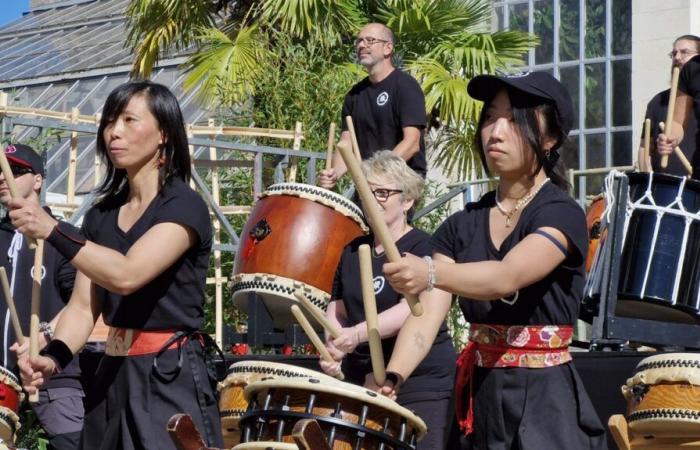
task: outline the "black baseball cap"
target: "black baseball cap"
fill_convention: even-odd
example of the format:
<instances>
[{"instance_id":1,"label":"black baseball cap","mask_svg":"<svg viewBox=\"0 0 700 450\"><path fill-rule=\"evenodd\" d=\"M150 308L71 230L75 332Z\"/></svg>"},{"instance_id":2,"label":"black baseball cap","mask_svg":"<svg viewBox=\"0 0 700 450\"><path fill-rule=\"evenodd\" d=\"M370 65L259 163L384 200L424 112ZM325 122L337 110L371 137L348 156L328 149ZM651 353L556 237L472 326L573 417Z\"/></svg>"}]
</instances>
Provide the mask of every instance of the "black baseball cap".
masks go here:
<instances>
[{"instance_id":1,"label":"black baseball cap","mask_svg":"<svg viewBox=\"0 0 700 450\"><path fill-rule=\"evenodd\" d=\"M22 144L9 144L4 151L6 157L10 163L22 167L30 168L34 173L44 176L44 166L42 157L33 150L30 146Z\"/></svg>"},{"instance_id":2,"label":"black baseball cap","mask_svg":"<svg viewBox=\"0 0 700 450\"><path fill-rule=\"evenodd\" d=\"M472 98L485 102L489 101L497 94L500 89L507 88L511 96L511 101L518 106L534 106L543 100L554 105L558 115L562 130L566 135L571 130L574 120L574 111L570 95L564 86L550 74L543 72L523 72L506 75L480 75L473 78L468 84L467 91Z\"/></svg>"}]
</instances>

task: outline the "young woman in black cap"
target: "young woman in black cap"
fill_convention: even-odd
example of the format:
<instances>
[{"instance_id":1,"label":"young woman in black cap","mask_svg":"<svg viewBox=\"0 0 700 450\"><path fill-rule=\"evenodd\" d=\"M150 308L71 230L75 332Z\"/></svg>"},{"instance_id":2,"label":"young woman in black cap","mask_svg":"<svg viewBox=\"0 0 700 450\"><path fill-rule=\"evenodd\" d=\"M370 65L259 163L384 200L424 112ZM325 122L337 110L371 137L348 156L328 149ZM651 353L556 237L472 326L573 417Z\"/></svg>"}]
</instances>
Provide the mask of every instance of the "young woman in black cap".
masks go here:
<instances>
[{"instance_id":1,"label":"young woman in black cap","mask_svg":"<svg viewBox=\"0 0 700 450\"><path fill-rule=\"evenodd\" d=\"M19 231L35 238L45 239L71 261L78 271L72 296L57 325L54 338L37 358L19 360L25 388L29 394L63 367L85 343L100 312L110 329L105 355L98 368L91 398L94 402L87 408L81 446L86 449L175 449L166 431L166 422L175 413L189 413L210 446L220 447L222 443L217 404L204 360L203 336L196 332L203 323L204 284L211 244L211 226L206 204L188 185L191 167L184 122L176 98L165 86L145 81L125 83L107 97L97 136L97 151L105 160L106 176L101 188L104 197L85 215L82 231L53 219L31 203L15 200L10 201L10 217Z\"/></svg>"},{"instance_id":2,"label":"young woman in black cap","mask_svg":"<svg viewBox=\"0 0 700 450\"><path fill-rule=\"evenodd\" d=\"M381 391L393 396L427 351L456 294L470 329L470 342L459 358L456 399L459 424L464 434L463 447L471 449L605 449L605 432L574 368L568 349L584 288L584 267L588 241L584 212L568 194L558 153L572 124L573 112L569 95L557 80L544 73L530 73L506 77L478 76L467 87L471 96L485 102L477 128L476 143L485 167L500 178L498 188L447 219L433 236L434 253L431 261L408 254L399 262L384 265L385 276L397 291L419 294L425 310L423 316L409 318L401 331L387 370L394 373Z\"/></svg>"}]
</instances>

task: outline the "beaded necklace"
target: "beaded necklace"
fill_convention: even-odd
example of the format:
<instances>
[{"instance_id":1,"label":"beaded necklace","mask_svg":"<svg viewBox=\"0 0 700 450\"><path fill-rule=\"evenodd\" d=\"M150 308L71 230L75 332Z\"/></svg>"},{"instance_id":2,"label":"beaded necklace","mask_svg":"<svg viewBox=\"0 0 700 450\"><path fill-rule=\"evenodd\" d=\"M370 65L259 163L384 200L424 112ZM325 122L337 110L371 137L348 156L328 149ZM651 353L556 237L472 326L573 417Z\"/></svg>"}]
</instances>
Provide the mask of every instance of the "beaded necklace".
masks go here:
<instances>
[{"instance_id":1,"label":"beaded necklace","mask_svg":"<svg viewBox=\"0 0 700 450\"><path fill-rule=\"evenodd\" d=\"M536 196L539 191L549 180L549 178L545 178L539 185L530 190L530 192L518 200L515 206L510 210L506 210L501 204L498 199L498 192L496 198L496 205L500 213L506 217L505 227L510 227L511 219L515 213L527 204Z\"/></svg>"}]
</instances>

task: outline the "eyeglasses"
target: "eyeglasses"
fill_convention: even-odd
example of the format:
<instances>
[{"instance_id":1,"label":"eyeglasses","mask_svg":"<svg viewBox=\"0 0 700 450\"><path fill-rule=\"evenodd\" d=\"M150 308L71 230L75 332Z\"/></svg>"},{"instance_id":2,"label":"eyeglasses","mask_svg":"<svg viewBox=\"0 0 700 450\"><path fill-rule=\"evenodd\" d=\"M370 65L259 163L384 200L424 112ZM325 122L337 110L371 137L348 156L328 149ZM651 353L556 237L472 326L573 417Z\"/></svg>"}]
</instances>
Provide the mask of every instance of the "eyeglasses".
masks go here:
<instances>
[{"instance_id":1,"label":"eyeglasses","mask_svg":"<svg viewBox=\"0 0 700 450\"><path fill-rule=\"evenodd\" d=\"M391 196L395 194L403 193L403 190L395 189L391 189L379 188L371 191L375 197L377 201L383 202L387 200Z\"/></svg>"},{"instance_id":2,"label":"eyeglasses","mask_svg":"<svg viewBox=\"0 0 700 450\"><path fill-rule=\"evenodd\" d=\"M385 40L372 37L368 37L362 38L363 37L359 37L355 39L354 44L356 47L363 43L367 46L371 46L379 42L386 43L390 41L386 40Z\"/></svg>"},{"instance_id":3,"label":"eyeglasses","mask_svg":"<svg viewBox=\"0 0 700 450\"><path fill-rule=\"evenodd\" d=\"M18 177L28 173L32 173L33 175L34 171L30 168L21 166L11 165L10 164L10 168L12 173L14 177Z\"/></svg>"},{"instance_id":4,"label":"eyeglasses","mask_svg":"<svg viewBox=\"0 0 700 450\"><path fill-rule=\"evenodd\" d=\"M674 50L668 53L669 58L675 58L679 53L681 57L685 58L695 54L698 54L698 51L696 51L689 49L682 49L680 50Z\"/></svg>"}]
</instances>

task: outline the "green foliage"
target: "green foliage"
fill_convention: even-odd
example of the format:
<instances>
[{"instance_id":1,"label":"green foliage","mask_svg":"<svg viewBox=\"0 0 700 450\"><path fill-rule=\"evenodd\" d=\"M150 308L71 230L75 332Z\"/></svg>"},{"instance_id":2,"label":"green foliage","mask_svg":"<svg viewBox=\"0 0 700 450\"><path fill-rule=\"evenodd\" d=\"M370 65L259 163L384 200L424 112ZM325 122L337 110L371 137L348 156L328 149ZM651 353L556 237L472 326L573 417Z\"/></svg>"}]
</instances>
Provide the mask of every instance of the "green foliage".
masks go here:
<instances>
[{"instance_id":1,"label":"green foliage","mask_svg":"<svg viewBox=\"0 0 700 450\"><path fill-rule=\"evenodd\" d=\"M22 406L20 413L20 419L21 427L16 436L15 444L17 448L25 448L29 450L47 450L48 446L48 442L47 437L43 429L42 429L36 416L32 409L26 401Z\"/></svg>"}]
</instances>

